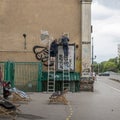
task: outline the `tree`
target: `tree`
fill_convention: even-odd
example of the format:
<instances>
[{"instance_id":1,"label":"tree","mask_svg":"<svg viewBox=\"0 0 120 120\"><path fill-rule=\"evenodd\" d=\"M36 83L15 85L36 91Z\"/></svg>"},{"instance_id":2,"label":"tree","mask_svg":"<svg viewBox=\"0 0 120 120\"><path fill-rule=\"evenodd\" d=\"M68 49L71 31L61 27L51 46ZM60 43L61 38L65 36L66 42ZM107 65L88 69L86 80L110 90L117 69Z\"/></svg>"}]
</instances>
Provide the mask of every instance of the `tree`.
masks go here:
<instances>
[{"instance_id":1,"label":"tree","mask_svg":"<svg viewBox=\"0 0 120 120\"><path fill-rule=\"evenodd\" d=\"M101 72L111 71L116 72L120 72L120 60L118 63L118 58L117 57L115 58L110 58L108 61L104 61L100 63L94 62L94 70L97 74L99 69L99 72Z\"/></svg>"},{"instance_id":2,"label":"tree","mask_svg":"<svg viewBox=\"0 0 120 120\"><path fill-rule=\"evenodd\" d=\"M117 64L116 66L115 62L107 61L109 62L105 62L104 65L104 71L110 71L117 72Z\"/></svg>"}]
</instances>

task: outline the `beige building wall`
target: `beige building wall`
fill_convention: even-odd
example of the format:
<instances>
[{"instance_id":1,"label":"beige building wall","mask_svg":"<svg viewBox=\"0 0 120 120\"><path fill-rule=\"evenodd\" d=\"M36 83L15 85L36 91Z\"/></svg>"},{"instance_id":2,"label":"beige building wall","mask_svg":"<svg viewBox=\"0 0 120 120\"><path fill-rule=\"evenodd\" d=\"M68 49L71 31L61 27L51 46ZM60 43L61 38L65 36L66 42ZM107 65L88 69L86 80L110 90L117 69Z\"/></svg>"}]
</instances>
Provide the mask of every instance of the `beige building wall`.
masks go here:
<instances>
[{"instance_id":1,"label":"beige building wall","mask_svg":"<svg viewBox=\"0 0 120 120\"><path fill-rule=\"evenodd\" d=\"M81 17L82 25L81 23L82 29L81 28L82 35L82 72L86 72L90 70L91 68L91 58L92 60L91 55L91 4L92 0L83 0L81 1L82 5L81 7L82 11L82 15Z\"/></svg>"},{"instance_id":2,"label":"beige building wall","mask_svg":"<svg viewBox=\"0 0 120 120\"><path fill-rule=\"evenodd\" d=\"M76 52L76 70L80 72L81 64L81 37L82 39L81 30L81 4L80 0L0 0L0 61L5 61L9 60L21 62L34 62L38 61L35 57L35 56L32 50L33 46L38 45L48 46L41 42L40 37L41 30L47 30L52 37L55 38L60 38L62 33L65 32L69 33L70 37L70 43L74 43L79 46L78 47L75 52ZM24 45L25 40L23 36L24 32L27 36L26 37L26 49L24 49L25 45L25 43Z\"/></svg>"}]
</instances>

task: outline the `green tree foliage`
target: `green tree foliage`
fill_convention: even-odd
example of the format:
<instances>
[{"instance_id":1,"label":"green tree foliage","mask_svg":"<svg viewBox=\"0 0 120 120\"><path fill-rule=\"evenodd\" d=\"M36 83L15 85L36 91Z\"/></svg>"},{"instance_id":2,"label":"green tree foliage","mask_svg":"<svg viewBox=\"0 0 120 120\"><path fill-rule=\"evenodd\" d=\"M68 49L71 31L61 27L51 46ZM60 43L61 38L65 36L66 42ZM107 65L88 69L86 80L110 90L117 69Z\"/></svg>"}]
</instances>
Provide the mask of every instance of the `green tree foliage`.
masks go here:
<instances>
[{"instance_id":1,"label":"green tree foliage","mask_svg":"<svg viewBox=\"0 0 120 120\"><path fill-rule=\"evenodd\" d=\"M117 72L117 64L115 62L107 61L109 62L105 62L104 65L104 71L112 71Z\"/></svg>"},{"instance_id":2,"label":"green tree foliage","mask_svg":"<svg viewBox=\"0 0 120 120\"><path fill-rule=\"evenodd\" d=\"M120 72L120 60L119 62L117 56L116 58L112 58L107 61L104 61L100 63L94 62L94 70L96 73L101 72L111 71L116 72Z\"/></svg>"}]
</instances>

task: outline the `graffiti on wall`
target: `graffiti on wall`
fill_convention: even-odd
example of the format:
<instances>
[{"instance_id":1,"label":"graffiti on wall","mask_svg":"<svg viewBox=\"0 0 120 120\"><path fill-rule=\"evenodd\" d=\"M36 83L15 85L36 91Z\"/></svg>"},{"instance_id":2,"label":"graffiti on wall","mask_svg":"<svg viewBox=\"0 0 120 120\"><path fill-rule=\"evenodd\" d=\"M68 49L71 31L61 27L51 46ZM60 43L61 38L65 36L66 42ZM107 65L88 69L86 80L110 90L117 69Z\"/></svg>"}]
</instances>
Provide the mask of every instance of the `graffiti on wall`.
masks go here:
<instances>
[{"instance_id":1,"label":"graffiti on wall","mask_svg":"<svg viewBox=\"0 0 120 120\"><path fill-rule=\"evenodd\" d=\"M48 57L50 56L48 56L49 52L47 47L45 47L36 45L36 46L33 47L33 51L35 55L36 59L42 62L43 62L44 67L45 66L48 66ZM49 65L50 66L52 66L54 64L52 63L50 64Z\"/></svg>"},{"instance_id":2,"label":"graffiti on wall","mask_svg":"<svg viewBox=\"0 0 120 120\"><path fill-rule=\"evenodd\" d=\"M90 42L84 42L84 45L82 47L82 74L88 74L89 75L91 64L91 60L90 62L91 54L90 56L91 50L90 48L92 47L89 46Z\"/></svg>"},{"instance_id":3,"label":"graffiti on wall","mask_svg":"<svg viewBox=\"0 0 120 120\"><path fill-rule=\"evenodd\" d=\"M56 66L57 66L57 70L61 70L60 71L64 69L64 70L68 70L68 67L70 71L74 71L75 69L75 44L70 44L69 47L69 52L67 60L66 58L64 58L63 48L62 45L58 45L58 52ZM47 47L39 46L37 45L33 47L33 51L37 60L41 61L46 66L48 66L49 51ZM52 63L50 63L49 66L51 66L54 64Z\"/></svg>"},{"instance_id":4,"label":"graffiti on wall","mask_svg":"<svg viewBox=\"0 0 120 120\"><path fill-rule=\"evenodd\" d=\"M41 61L44 62L48 60L48 51L47 47L39 46L34 46L33 49L33 51L35 54L36 59Z\"/></svg>"}]
</instances>

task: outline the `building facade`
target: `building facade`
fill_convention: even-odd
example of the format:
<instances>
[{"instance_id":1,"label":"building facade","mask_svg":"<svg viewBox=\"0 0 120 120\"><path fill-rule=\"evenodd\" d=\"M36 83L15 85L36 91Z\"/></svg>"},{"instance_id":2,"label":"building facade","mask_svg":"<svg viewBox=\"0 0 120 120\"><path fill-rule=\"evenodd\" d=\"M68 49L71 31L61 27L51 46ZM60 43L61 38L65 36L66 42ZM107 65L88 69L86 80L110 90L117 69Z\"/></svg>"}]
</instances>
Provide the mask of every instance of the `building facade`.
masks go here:
<instances>
[{"instance_id":1,"label":"building facade","mask_svg":"<svg viewBox=\"0 0 120 120\"><path fill-rule=\"evenodd\" d=\"M48 44L42 42L40 37L41 35L41 31L48 31L51 38L57 38L57 39L61 37L62 33L68 33L69 35L70 40L69 44L75 44L76 47L75 52L75 71L81 72L85 69L86 69L90 68L91 64L91 4L92 0L0 0L0 54L0 61L6 61L11 60L9 61L26 62L35 62L39 61L37 60L33 51L33 47L36 45L44 46L48 46Z\"/></svg>"}]
</instances>

